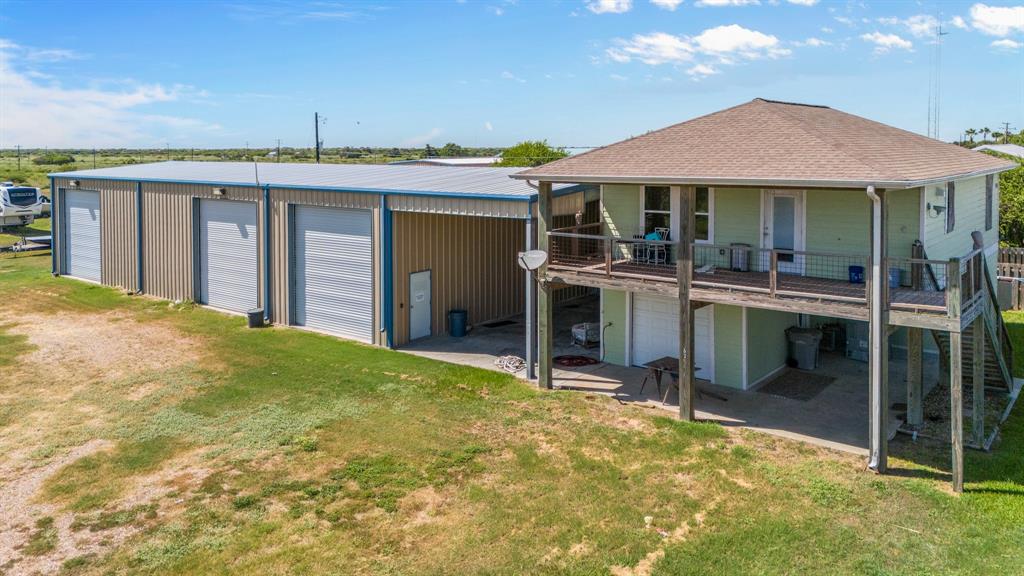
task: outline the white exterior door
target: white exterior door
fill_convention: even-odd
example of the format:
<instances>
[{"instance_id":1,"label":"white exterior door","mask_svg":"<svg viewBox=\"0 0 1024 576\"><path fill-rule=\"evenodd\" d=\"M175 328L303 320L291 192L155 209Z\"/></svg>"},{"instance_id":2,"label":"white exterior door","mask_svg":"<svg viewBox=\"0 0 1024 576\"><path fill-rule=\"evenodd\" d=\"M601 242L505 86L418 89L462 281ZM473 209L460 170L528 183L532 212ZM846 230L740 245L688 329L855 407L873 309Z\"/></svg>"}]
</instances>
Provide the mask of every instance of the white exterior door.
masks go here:
<instances>
[{"instance_id":1,"label":"white exterior door","mask_svg":"<svg viewBox=\"0 0 1024 576\"><path fill-rule=\"evenodd\" d=\"M409 285L410 292L409 297L409 314L410 330L409 339L413 340L431 335L431 319L432 313L431 294L431 270L426 270L410 274Z\"/></svg>"},{"instance_id":2,"label":"white exterior door","mask_svg":"<svg viewBox=\"0 0 1024 576\"><path fill-rule=\"evenodd\" d=\"M306 206L296 206L294 210L293 233L293 250L294 324L312 328L350 339L371 343L374 335L374 300L372 214L369 210L360 210Z\"/></svg>"},{"instance_id":3,"label":"white exterior door","mask_svg":"<svg viewBox=\"0 0 1024 576\"><path fill-rule=\"evenodd\" d=\"M258 256L257 221L258 212L256 203L221 200L200 200L198 237L199 275L199 302L220 309L243 313L258 306L259 266Z\"/></svg>"},{"instance_id":4,"label":"white exterior door","mask_svg":"<svg viewBox=\"0 0 1024 576\"><path fill-rule=\"evenodd\" d=\"M65 223L66 240L65 249L65 273L70 276L100 282L101 278L101 226L100 193L95 191L67 190L65 194Z\"/></svg>"},{"instance_id":5,"label":"white exterior door","mask_svg":"<svg viewBox=\"0 0 1024 576\"><path fill-rule=\"evenodd\" d=\"M803 192L799 191L782 191L770 190L764 192L763 215L763 248L770 249L803 252L805 232ZM804 274L804 256L797 254L780 253L778 257L779 272L790 274Z\"/></svg>"},{"instance_id":6,"label":"white exterior door","mask_svg":"<svg viewBox=\"0 0 1024 576\"><path fill-rule=\"evenodd\" d=\"M632 317L632 362L636 367L665 356L679 358L679 303L677 299L640 294L633 294ZM714 382L713 341L713 306L705 306L694 311L694 359L697 370L696 377Z\"/></svg>"}]
</instances>

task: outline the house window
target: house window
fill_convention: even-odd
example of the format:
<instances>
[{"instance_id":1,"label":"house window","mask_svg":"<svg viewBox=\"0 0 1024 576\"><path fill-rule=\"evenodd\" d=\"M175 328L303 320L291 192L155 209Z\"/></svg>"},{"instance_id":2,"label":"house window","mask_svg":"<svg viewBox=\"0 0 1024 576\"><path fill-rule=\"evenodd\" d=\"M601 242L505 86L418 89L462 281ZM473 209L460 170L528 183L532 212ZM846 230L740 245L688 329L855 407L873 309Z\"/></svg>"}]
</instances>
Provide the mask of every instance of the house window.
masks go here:
<instances>
[{"instance_id":1,"label":"house window","mask_svg":"<svg viewBox=\"0 0 1024 576\"><path fill-rule=\"evenodd\" d=\"M954 230L956 221L955 214L955 183L951 181L946 183L946 233L950 233Z\"/></svg>"},{"instance_id":2,"label":"house window","mask_svg":"<svg viewBox=\"0 0 1024 576\"><path fill-rule=\"evenodd\" d=\"M985 230L987 231L992 230L993 226L994 198L995 179L994 175L987 175L985 182Z\"/></svg>"},{"instance_id":3,"label":"house window","mask_svg":"<svg viewBox=\"0 0 1024 576\"><path fill-rule=\"evenodd\" d=\"M671 191L669 186L645 186L644 191L644 235L655 232L657 228L671 229Z\"/></svg>"},{"instance_id":4,"label":"house window","mask_svg":"<svg viewBox=\"0 0 1024 576\"><path fill-rule=\"evenodd\" d=\"M708 242L710 239L711 217L711 200L710 189L706 187L697 187L696 192L695 217L695 239L700 242Z\"/></svg>"},{"instance_id":5,"label":"house window","mask_svg":"<svg viewBox=\"0 0 1024 576\"><path fill-rule=\"evenodd\" d=\"M644 186L644 234L654 232L656 228L662 228L671 229L671 189L667 186ZM695 241L706 242L710 240L711 224L711 196L710 189L706 187L697 187L695 193L695 204L694 208L695 220Z\"/></svg>"}]
</instances>

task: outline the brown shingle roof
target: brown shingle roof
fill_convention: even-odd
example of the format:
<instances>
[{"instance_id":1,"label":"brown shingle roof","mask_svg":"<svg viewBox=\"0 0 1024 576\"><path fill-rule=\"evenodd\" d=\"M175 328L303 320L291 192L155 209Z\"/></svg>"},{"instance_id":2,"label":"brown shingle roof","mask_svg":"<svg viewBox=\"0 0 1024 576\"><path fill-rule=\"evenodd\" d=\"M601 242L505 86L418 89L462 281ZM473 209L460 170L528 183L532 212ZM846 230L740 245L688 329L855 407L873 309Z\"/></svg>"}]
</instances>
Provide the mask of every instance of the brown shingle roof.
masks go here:
<instances>
[{"instance_id":1,"label":"brown shingle roof","mask_svg":"<svg viewBox=\"0 0 1024 576\"><path fill-rule=\"evenodd\" d=\"M827 107L755 99L750 102L514 174L515 178L578 182L629 182L633 181L726 184L800 184L805 185L909 187L930 181L1015 168L1015 164Z\"/></svg>"}]
</instances>

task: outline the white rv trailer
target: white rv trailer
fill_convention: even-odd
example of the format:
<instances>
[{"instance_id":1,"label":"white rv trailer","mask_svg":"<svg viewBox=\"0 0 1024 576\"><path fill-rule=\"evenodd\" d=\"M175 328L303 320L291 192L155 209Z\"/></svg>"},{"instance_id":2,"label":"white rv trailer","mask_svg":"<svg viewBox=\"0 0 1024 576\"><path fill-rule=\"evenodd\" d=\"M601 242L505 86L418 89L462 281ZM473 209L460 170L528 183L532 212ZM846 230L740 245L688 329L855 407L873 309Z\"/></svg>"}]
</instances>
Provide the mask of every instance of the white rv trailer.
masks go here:
<instances>
[{"instance_id":1,"label":"white rv trailer","mask_svg":"<svg viewBox=\"0 0 1024 576\"><path fill-rule=\"evenodd\" d=\"M38 188L26 186L18 186L11 182L2 182L0 186L0 226L14 226L31 224L40 213L42 205L41 195Z\"/></svg>"}]
</instances>

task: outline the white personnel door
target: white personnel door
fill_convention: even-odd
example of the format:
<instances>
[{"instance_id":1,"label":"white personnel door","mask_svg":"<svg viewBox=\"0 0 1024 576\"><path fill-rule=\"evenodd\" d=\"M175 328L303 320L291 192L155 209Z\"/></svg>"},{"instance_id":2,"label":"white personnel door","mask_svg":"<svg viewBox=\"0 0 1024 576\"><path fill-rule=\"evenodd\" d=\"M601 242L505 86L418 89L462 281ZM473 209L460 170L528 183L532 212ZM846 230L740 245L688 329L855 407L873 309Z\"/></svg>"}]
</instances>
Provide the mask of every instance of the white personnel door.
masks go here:
<instances>
[{"instance_id":1,"label":"white personnel door","mask_svg":"<svg viewBox=\"0 0 1024 576\"><path fill-rule=\"evenodd\" d=\"M431 300L431 270L426 270L410 274L409 283L409 307L410 329L409 339L413 340L431 335L432 331L431 326L432 307Z\"/></svg>"}]
</instances>

